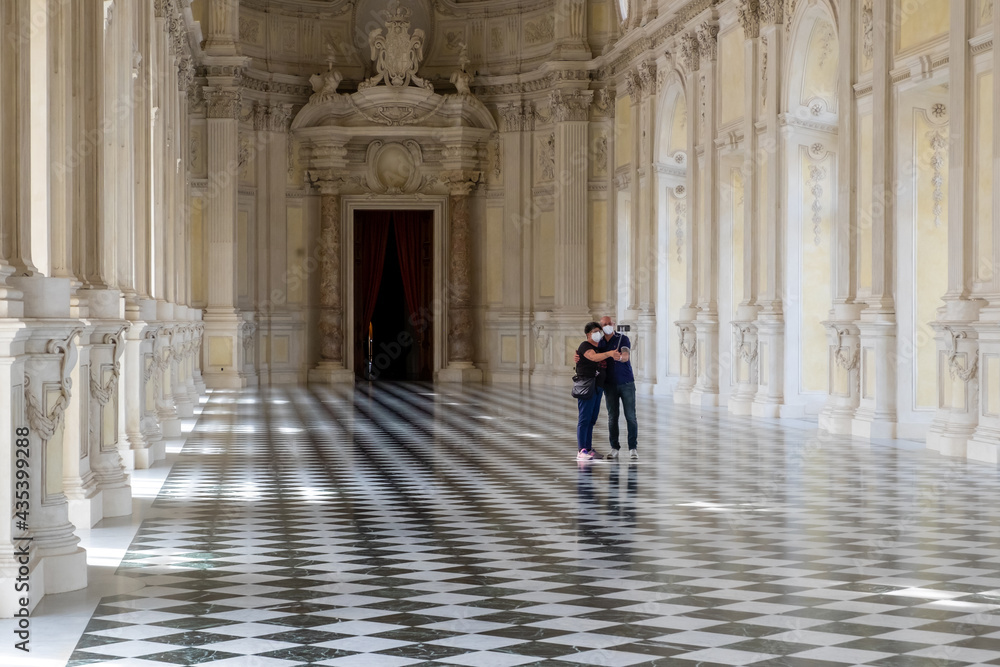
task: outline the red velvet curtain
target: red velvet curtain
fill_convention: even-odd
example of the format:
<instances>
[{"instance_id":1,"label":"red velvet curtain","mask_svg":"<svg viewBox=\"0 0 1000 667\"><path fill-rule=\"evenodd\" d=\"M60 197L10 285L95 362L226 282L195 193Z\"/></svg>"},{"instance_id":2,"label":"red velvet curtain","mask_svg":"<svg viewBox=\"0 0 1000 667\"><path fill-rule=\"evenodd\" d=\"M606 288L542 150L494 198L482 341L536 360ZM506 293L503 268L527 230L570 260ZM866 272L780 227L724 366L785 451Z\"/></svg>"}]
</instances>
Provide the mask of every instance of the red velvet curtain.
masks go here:
<instances>
[{"instance_id":1,"label":"red velvet curtain","mask_svg":"<svg viewBox=\"0 0 1000 667\"><path fill-rule=\"evenodd\" d=\"M383 272L386 250L392 217L391 211L366 211L361 218L361 224L358 225L362 250L361 301L359 305L362 311L365 334L374 314Z\"/></svg>"},{"instance_id":2,"label":"red velvet curtain","mask_svg":"<svg viewBox=\"0 0 1000 667\"><path fill-rule=\"evenodd\" d=\"M397 211L393 213L394 225L405 298L409 315L416 331L418 340L422 340L426 324L420 321L422 307L426 306L427 298L422 263L424 232L423 226L427 218L425 211Z\"/></svg>"}]
</instances>

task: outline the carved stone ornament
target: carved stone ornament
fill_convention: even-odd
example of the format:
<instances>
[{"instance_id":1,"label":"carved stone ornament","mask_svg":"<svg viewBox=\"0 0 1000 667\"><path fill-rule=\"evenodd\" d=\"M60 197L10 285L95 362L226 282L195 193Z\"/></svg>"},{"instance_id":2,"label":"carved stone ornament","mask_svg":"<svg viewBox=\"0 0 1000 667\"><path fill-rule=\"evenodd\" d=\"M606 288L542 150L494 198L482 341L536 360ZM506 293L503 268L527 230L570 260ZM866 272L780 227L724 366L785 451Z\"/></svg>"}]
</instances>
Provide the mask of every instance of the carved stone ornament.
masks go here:
<instances>
[{"instance_id":1,"label":"carved stone ornament","mask_svg":"<svg viewBox=\"0 0 1000 667\"><path fill-rule=\"evenodd\" d=\"M760 0L760 9L761 23L764 25L775 25L783 23L784 19L785 0Z\"/></svg>"},{"instance_id":2,"label":"carved stone ornament","mask_svg":"<svg viewBox=\"0 0 1000 667\"><path fill-rule=\"evenodd\" d=\"M551 93L551 107L554 119L558 122L571 121L587 121L589 116L589 109L593 95L593 91L565 91L557 89Z\"/></svg>"},{"instance_id":3,"label":"carved stone ornament","mask_svg":"<svg viewBox=\"0 0 1000 667\"><path fill-rule=\"evenodd\" d=\"M497 110L501 121L499 124L501 132L521 132L527 129L528 120L527 119L528 115L525 110L524 105L520 102L512 102L498 105Z\"/></svg>"},{"instance_id":4,"label":"carved stone ornament","mask_svg":"<svg viewBox=\"0 0 1000 667\"><path fill-rule=\"evenodd\" d=\"M737 15L746 39L754 39L759 37L760 21L760 13L759 0L739 0L737 8Z\"/></svg>"},{"instance_id":5,"label":"carved stone ornament","mask_svg":"<svg viewBox=\"0 0 1000 667\"><path fill-rule=\"evenodd\" d=\"M111 358L113 363L111 371L111 375L106 383L102 385L93 373L93 368L91 369L90 390L92 395L102 407L108 404L110 398L116 394L120 375L120 356L124 349L122 343L122 335L132 325L128 323L120 328L118 332L105 334L103 338L103 344L112 346Z\"/></svg>"},{"instance_id":6,"label":"carved stone ornament","mask_svg":"<svg viewBox=\"0 0 1000 667\"><path fill-rule=\"evenodd\" d=\"M72 396L72 381L69 373L76 364L77 354L74 339L82 333L82 328L72 330L65 339L54 339L47 342L45 349L46 355L60 355L59 396L46 415L43 405L45 394L43 385L41 389L41 401L36 398L31 388L32 376L26 373L24 386L27 417L30 428L44 441L50 440L61 423Z\"/></svg>"},{"instance_id":7,"label":"carved stone ornament","mask_svg":"<svg viewBox=\"0 0 1000 667\"><path fill-rule=\"evenodd\" d=\"M692 32L686 32L681 37L681 58L686 68L690 73L698 70L700 66L700 46L697 36Z\"/></svg>"},{"instance_id":8,"label":"carved stone ornament","mask_svg":"<svg viewBox=\"0 0 1000 667\"><path fill-rule=\"evenodd\" d=\"M874 52L874 31L873 0L862 0L861 11L862 41L862 52L866 60L872 60Z\"/></svg>"},{"instance_id":9,"label":"carved stone ornament","mask_svg":"<svg viewBox=\"0 0 1000 667\"><path fill-rule=\"evenodd\" d=\"M332 63L327 71L321 74L311 75L310 80L314 93L309 99L309 103L319 103L327 101L333 98L336 94L337 89L343 79L343 75L338 71L332 70Z\"/></svg>"},{"instance_id":10,"label":"carved stone ornament","mask_svg":"<svg viewBox=\"0 0 1000 667\"><path fill-rule=\"evenodd\" d=\"M421 169L423 159L420 145L416 140L409 139L402 142L387 142L376 140L368 145L366 162L369 166L368 181L370 187L373 191L388 194L414 193L420 189L424 180Z\"/></svg>"},{"instance_id":11,"label":"carved stone ornament","mask_svg":"<svg viewBox=\"0 0 1000 667\"><path fill-rule=\"evenodd\" d=\"M394 11L385 11L386 24L385 35L380 27L369 32L369 43L371 50L371 57L375 64L376 74L369 79L359 84L358 89L363 90L384 82L387 86L400 87L408 86L411 82L418 87L429 89L433 88L431 83L417 76L417 71L423 59L423 45L425 36L423 30L415 29L411 36L410 25L411 10L398 4Z\"/></svg>"},{"instance_id":12,"label":"carved stone ornament","mask_svg":"<svg viewBox=\"0 0 1000 667\"><path fill-rule=\"evenodd\" d=\"M950 341L947 353L947 359L950 376L952 380L960 380L966 384L977 377L978 365L979 361L977 353L970 365L967 361L959 361L958 341L967 338L967 333L964 331L954 331L950 326L946 326L942 329L948 334Z\"/></svg>"},{"instance_id":13,"label":"carved stone ornament","mask_svg":"<svg viewBox=\"0 0 1000 667\"><path fill-rule=\"evenodd\" d=\"M237 90L212 90L206 92L207 108L207 118L221 118L239 120L241 109L241 93Z\"/></svg>"},{"instance_id":14,"label":"carved stone ornament","mask_svg":"<svg viewBox=\"0 0 1000 667\"><path fill-rule=\"evenodd\" d=\"M740 358L752 367L756 361L758 356L758 344L752 323L738 322L734 321L732 324L734 331L734 340L736 352ZM749 336L753 340L746 340Z\"/></svg>"},{"instance_id":15,"label":"carved stone ornament","mask_svg":"<svg viewBox=\"0 0 1000 667\"><path fill-rule=\"evenodd\" d=\"M694 328L690 323L684 322L678 322L679 350L683 357L689 359L689 377L693 377L696 373L697 365L697 339Z\"/></svg>"},{"instance_id":16,"label":"carved stone ornament","mask_svg":"<svg viewBox=\"0 0 1000 667\"><path fill-rule=\"evenodd\" d=\"M719 27L717 23L706 21L701 24L697 30L697 34L700 50L700 56L702 60L711 61L715 61L717 56L717 46Z\"/></svg>"},{"instance_id":17,"label":"carved stone ornament","mask_svg":"<svg viewBox=\"0 0 1000 667\"><path fill-rule=\"evenodd\" d=\"M615 102L614 91L609 88L602 88L595 91L594 104L595 116L613 118L615 110Z\"/></svg>"}]
</instances>

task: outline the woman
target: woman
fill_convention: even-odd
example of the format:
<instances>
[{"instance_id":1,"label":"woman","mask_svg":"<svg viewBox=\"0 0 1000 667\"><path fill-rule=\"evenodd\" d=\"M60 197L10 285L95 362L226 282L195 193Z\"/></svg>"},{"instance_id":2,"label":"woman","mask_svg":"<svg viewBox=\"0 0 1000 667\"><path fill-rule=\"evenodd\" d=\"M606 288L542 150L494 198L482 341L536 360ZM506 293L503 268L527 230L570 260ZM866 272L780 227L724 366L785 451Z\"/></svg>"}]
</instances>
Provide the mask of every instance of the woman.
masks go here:
<instances>
[{"instance_id":1,"label":"woman","mask_svg":"<svg viewBox=\"0 0 1000 667\"><path fill-rule=\"evenodd\" d=\"M579 418L577 431L578 447L577 460L583 461L603 458L603 456L593 451L592 444L593 430L599 415L603 390L604 378L606 374L606 359L610 358L618 360L622 354L616 350L600 353L596 349L603 335L600 326L597 322L590 322L585 327L586 339L578 348L579 361L576 368L577 375L581 377L595 377L595 390L589 399L578 399Z\"/></svg>"}]
</instances>

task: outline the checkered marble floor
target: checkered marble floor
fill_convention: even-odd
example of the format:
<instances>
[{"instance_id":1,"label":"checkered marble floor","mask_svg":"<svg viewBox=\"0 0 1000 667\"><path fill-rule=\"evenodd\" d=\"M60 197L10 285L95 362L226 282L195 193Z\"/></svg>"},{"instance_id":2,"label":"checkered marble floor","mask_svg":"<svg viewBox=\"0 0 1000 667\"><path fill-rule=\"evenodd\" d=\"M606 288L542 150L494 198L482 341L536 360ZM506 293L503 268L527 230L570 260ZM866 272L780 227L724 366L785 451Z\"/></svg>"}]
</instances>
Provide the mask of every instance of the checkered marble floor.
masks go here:
<instances>
[{"instance_id":1,"label":"checkered marble floor","mask_svg":"<svg viewBox=\"0 0 1000 667\"><path fill-rule=\"evenodd\" d=\"M639 397L640 461L575 462L575 403L565 390L386 384L353 388L297 388L214 393L117 573L140 580L144 588L101 601L68 665L257 667L451 665L502 667L517 665L879 665L950 666L1000 663L1000 483L995 469L916 450L823 436L803 423L761 422ZM603 413L595 434L606 434Z\"/></svg>"}]
</instances>

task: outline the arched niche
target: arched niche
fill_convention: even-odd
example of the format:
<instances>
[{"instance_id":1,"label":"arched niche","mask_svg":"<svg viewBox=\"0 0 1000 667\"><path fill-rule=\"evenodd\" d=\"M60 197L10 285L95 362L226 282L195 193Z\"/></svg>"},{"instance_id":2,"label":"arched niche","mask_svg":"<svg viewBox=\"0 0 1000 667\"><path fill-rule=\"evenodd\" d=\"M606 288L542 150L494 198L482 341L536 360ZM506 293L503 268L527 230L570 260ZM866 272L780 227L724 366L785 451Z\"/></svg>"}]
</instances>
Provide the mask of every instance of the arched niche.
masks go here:
<instances>
[{"instance_id":1,"label":"arched niche","mask_svg":"<svg viewBox=\"0 0 1000 667\"><path fill-rule=\"evenodd\" d=\"M828 331L823 322L829 320L833 302L834 270L836 258L837 182L839 51L836 14L826 1L801 4L790 18L786 85L782 100L786 111L780 119L784 126L783 147L786 178L786 228L788 304L786 311L786 349L795 352L786 358L786 394L812 414L820 411L830 390L833 368Z\"/></svg>"},{"instance_id":2,"label":"arched niche","mask_svg":"<svg viewBox=\"0 0 1000 667\"><path fill-rule=\"evenodd\" d=\"M680 319L680 311L686 300L686 272L690 261L688 254L689 229L686 194L689 132L687 100L683 77L674 69L666 76L662 93L658 101L658 116L654 141L654 168L656 176L657 197L658 255L664 258L665 263L657 275L657 330L661 338L657 347L669 351L658 359L657 382L666 385L683 372L682 364L686 361L682 356L673 334L675 330L674 322Z\"/></svg>"}]
</instances>

